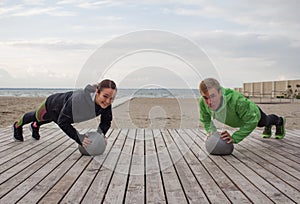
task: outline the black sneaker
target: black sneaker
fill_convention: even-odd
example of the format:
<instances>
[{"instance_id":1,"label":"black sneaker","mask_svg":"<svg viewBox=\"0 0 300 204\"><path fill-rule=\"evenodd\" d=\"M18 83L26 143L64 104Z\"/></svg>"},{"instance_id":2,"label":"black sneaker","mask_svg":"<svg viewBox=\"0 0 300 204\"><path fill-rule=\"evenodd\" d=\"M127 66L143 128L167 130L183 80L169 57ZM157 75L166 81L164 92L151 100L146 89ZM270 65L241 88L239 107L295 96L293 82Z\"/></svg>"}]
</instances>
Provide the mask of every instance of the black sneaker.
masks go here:
<instances>
[{"instance_id":1,"label":"black sneaker","mask_svg":"<svg viewBox=\"0 0 300 204\"><path fill-rule=\"evenodd\" d=\"M32 137L37 140L41 139L40 138L39 131L39 126L35 127L34 126L34 122L30 124L29 128L32 133Z\"/></svg>"},{"instance_id":2,"label":"black sneaker","mask_svg":"<svg viewBox=\"0 0 300 204\"><path fill-rule=\"evenodd\" d=\"M14 134L13 133L14 140L23 142L24 141L23 134L23 128L21 127L16 128L16 126L17 122L15 122L12 127Z\"/></svg>"},{"instance_id":3,"label":"black sneaker","mask_svg":"<svg viewBox=\"0 0 300 204\"><path fill-rule=\"evenodd\" d=\"M263 133L262 132L263 138L270 138L272 134L272 129L271 131L272 127L273 126L267 126L269 127L265 126Z\"/></svg>"},{"instance_id":4,"label":"black sneaker","mask_svg":"<svg viewBox=\"0 0 300 204\"><path fill-rule=\"evenodd\" d=\"M285 127L286 119L283 117L281 117L282 121L282 124L281 125L277 125L276 128L275 139L283 139L285 135Z\"/></svg>"}]
</instances>

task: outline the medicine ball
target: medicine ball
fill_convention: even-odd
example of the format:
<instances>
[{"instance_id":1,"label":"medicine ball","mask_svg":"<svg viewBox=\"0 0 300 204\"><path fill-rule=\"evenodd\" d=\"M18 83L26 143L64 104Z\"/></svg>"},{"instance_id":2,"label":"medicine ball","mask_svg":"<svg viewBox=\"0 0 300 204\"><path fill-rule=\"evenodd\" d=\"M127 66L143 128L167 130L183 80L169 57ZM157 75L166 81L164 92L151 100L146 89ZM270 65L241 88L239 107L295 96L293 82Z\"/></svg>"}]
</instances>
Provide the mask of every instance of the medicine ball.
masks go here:
<instances>
[{"instance_id":1,"label":"medicine ball","mask_svg":"<svg viewBox=\"0 0 300 204\"><path fill-rule=\"evenodd\" d=\"M228 144L227 145L228 140L224 140L221 138L221 134L218 132L216 132L209 136L205 143L205 146L208 153L214 155L228 155L232 153L234 148L234 146L232 143Z\"/></svg>"},{"instance_id":2,"label":"medicine ball","mask_svg":"<svg viewBox=\"0 0 300 204\"><path fill-rule=\"evenodd\" d=\"M88 135L88 139L92 141L91 142L86 148L82 147L84 146L78 145L78 148L81 154L85 155L94 156L102 154L105 151L106 145L105 137L103 133L93 132L88 132L87 135Z\"/></svg>"}]
</instances>

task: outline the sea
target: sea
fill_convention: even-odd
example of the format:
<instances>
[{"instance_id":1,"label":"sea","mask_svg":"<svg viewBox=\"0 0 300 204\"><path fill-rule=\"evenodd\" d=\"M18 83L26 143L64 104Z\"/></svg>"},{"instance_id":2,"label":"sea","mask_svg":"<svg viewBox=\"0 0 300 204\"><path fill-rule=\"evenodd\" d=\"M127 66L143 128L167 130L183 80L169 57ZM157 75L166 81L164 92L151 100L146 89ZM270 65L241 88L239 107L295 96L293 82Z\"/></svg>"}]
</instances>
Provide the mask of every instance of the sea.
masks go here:
<instances>
[{"instance_id":1,"label":"sea","mask_svg":"<svg viewBox=\"0 0 300 204\"><path fill-rule=\"evenodd\" d=\"M117 95L114 104L114 108L124 103L132 98L199 98L200 95L198 89L160 89L154 88L156 89L118 89ZM75 90L71 88L0 88L0 96L26 97L46 97L52 94L56 93L60 93Z\"/></svg>"}]
</instances>

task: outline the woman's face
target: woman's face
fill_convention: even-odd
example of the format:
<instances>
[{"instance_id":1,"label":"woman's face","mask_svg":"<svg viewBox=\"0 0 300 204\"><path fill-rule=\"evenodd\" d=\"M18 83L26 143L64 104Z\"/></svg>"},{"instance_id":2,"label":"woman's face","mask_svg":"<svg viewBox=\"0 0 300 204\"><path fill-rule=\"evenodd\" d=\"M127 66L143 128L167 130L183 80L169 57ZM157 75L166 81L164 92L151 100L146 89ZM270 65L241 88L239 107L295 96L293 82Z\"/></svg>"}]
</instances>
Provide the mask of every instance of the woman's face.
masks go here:
<instances>
[{"instance_id":1,"label":"woman's face","mask_svg":"<svg viewBox=\"0 0 300 204\"><path fill-rule=\"evenodd\" d=\"M201 93L202 96L206 104L208 105L211 110L215 111L220 107L222 98L222 91L214 88L210 88L207 93Z\"/></svg>"},{"instance_id":2,"label":"woman's face","mask_svg":"<svg viewBox=\"0 0 300 204\"><path fill-rule=\"evenodd\" d=\"M116 94L116 90L115 89L107 88L103 88L99 94L97 89L96 92L95 102L100 106L100 107L104 109L108 107L110 105L111 105L114 99Z\"/></svg>"}]
</instances>

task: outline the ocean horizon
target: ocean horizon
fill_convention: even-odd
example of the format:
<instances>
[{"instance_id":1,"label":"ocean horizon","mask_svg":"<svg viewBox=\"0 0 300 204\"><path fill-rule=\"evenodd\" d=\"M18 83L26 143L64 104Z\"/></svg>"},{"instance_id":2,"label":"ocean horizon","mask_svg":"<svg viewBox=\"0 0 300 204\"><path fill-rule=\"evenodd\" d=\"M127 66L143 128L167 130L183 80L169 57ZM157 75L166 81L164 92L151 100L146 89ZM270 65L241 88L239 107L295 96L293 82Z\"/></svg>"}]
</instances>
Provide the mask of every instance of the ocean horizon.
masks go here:
<instances>
[{"instance_id":1,"label":"ocean horizon","mask_svg":"<svg viewBox=\"0 0 300 204\"><path fill-rule=\"evenodd\" d=\"M118 89L118 93L114 102L114 107L118 106L123 103L133 98L199 98L200 96L198 89L170 89L150 88L148 89ZM74 88L0 88L0 96L21 97L46 97L50 95L56 93L60 93L75 90Z\"/></svg>"}]
</instances>

